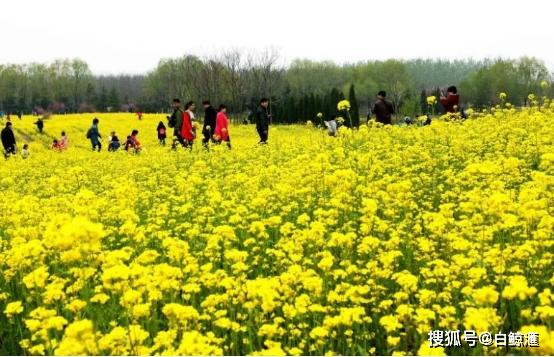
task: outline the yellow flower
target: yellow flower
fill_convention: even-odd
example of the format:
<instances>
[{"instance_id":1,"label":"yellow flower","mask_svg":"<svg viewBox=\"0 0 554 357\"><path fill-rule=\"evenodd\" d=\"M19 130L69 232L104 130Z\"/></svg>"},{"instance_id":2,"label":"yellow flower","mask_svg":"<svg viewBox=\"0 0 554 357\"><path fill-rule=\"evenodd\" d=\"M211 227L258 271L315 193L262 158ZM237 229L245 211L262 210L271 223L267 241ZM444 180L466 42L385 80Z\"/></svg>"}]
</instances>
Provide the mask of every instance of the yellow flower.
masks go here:
<instances>
[{"instance_id":1,"label":"yellow flower","mask_svg":"<svg viewBox=\"0 0 554 357\"><path fill-rule=\"evenodd\" d=\"M350 108L350 102L348 100L344 99L345 100L341 100L337 105L337 109L340 111L345 110L349 110Z\"/></svg>"},{"instance_id":2,"label":"yellow flower","mask_svg":"<svg viewBox=\"0 0 554 357\"><path fill-rule=\"evenodd\" d=\"M509 285L506 286L502 292L502 297L511 300L517 298L520 300L524 300L536 294L537 289L533 287L529 287L527 281L525 277L521 275L517 275L509 278Z\"/></svg>"},{"instance_id":3,"label":"yellow flower","mask_svg":"<svg viewBox=\"0 0 554 357\"><path fill-rule=\"evenodd\" d=\"M496 303L498 299L499 295L499 294L494 288L494 287L489 286L485 286L485 287L478 289L473 292L473 298L478 304L483 305L492 305Z\"/></svg>"},{"instance_id":4,"label":"yellow flower","mask_svg":"<svg viewBox=\"0 0 554 357\"><path fill-rule=\"evenodd\" d=\"M428 96L426 99L428 105L432 106L433 105L437 103L437 99L436 96Z\"/></svg>"},{"instance_id":5,"label":"yellow flower","mask_svg":"<svg viewBox=\"0 0 554 357\"><path fill-rule=\"evenodd\" d=\"M21 313L24 309L21 301L16 301L7 304L5 309L4 312L8 318L10 318Z\"/></svg>"},{"instance_id":6,"label":"yellow flower","mask_svg":"<svg viewBox=\"0 0 554 357\"><path fill-rule=\"evenodd\" d=\"M424 342L420 347L416 354L419 356L446 356L446 353L443 347L430 347L428 342Z\"/></svg>"},{"instance_id":7,"label":"yellow flower","mask_svg":"<svg viewBox=\"0 0 554 357\"><path fill-rule=\"evenodd\" d=\"M402 327L402 325L399 321L397 317L392 315L387 315L380 318L379 322L387 332L388 333L394 332L395 331Z\"/></svg>"}]
</instances>

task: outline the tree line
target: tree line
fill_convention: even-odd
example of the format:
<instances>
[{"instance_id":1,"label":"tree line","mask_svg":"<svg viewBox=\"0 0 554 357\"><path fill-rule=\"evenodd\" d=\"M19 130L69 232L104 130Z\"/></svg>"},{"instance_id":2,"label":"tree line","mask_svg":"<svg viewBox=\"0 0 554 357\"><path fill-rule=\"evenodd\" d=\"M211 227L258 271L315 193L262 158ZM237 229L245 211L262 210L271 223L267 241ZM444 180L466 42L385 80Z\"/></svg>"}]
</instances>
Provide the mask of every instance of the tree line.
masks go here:
<instances>
[{"instance_id":1,"label":"tree line","mask_svg":"<svg viewBox=\"0 0 554 357\"><path fill-rule=\"evenodd\" d=\"M274 121L288 123L310 120L314 122L321 121L316 114L321 113L324 118L336 114L336 103L343 98L352 102L352 116L354 126L361 116L365 116L378 90L385 90L400 114L413 116L426 113L428 107L426 101L427 95L437 95L448 85L458 85L463 107L479 108L492 106L499 102L498 93L507 92L508 101L517 106L526 105L528 94L550 95L552 74L541 60L529 56L517 59L453 60L430 59L369 61L341 65L328 61L296 60L285 67L277 51L246 52L237 50L227 50L215 56L201 57L192 55L163 59L149 73L134 75L94 75L87 63L78 59L61 59L49 64L36 63L0 65L0 110L7 112L56 112L129 111L164 112L169 110L171 98L178 97L199 102L208 98L214 103L226 103L234 117L243 119L255 108L260 97L270 97ZM550 84L546 87L540 85L545 80Z\"/></svg>"}]
</instances>

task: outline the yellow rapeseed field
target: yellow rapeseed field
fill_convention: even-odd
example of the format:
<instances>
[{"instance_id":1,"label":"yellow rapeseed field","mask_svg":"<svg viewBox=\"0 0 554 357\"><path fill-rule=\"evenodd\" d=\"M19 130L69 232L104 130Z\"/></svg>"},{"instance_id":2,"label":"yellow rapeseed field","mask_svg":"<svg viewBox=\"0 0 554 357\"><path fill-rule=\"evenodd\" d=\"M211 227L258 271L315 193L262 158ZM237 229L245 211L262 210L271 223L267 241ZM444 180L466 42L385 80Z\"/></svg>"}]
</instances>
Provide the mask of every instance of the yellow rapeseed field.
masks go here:
<instances>
[{"instance_id":1,"label":"yellow rapeseed field","mask_svg":"<svg viewBox=\"0 0 554 357\"><path fill-rule=\"evenodd\" d=\"M463 123L437 120L427 127L361 127L358 131L340 130L337 138L309 126L272 126L267 146L258 147L254 126L230 125L232 151L223 146L206 151L197 143L192 152L158 146L155 128L164 115L146 114L141 122L132 114L98 114L104 147L102 152L93 152L85 135L95 114L57 115L45 120L45 134L37 134L34 117L12 118L19 148L28 141L31 156L24 160L20 155L0 162L0 354L174 354L350 354L554 354L554 109L543 108L501 109L474 116ZM468 329L491 332L532 331L540 334L539 348L471 347L429 349L428 331ZM140 154L106 152L108 134L114 129L122 140L136 127L144 149ZM69 150L55 153L48 147L63 129L69 134Z\"/></svg>"}]
</instances>

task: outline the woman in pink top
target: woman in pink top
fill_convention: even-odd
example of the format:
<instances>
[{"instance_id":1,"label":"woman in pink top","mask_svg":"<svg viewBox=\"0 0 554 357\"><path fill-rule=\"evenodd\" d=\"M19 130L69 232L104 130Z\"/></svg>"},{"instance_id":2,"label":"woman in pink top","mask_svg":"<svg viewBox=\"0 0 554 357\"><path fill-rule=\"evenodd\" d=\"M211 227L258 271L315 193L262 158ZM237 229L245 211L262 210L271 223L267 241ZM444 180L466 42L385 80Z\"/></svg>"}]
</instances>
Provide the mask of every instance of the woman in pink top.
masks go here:
<instances>
[{"instance_id":1,"label":"woman in pink top","mask_svg":"<svg viewBox=\"0 0 554 357\"><path fill-rule=\"evenodd\" d=\"M228 131L228 119L226 115L227 109L226 105L220 104L218 112L216 119L215 136L214 134L215 139L218 143L225 142L227 143L228 148L231 148L229 132Z\"/></svg>"}]
</instances>

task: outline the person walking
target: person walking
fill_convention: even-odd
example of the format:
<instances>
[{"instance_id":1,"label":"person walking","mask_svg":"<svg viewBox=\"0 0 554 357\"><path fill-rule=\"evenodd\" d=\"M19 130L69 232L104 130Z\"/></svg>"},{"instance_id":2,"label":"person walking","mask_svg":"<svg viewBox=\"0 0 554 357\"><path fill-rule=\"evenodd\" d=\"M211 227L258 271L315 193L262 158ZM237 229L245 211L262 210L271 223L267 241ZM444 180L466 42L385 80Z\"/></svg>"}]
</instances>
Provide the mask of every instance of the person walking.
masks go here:
<instances>
[{"instance_id":1,"label":"person walking","mask_svg":"<svg viewBox=\"0 0 554 357\"><path fill-rule=\"evenodd\" d=\"M218 113L215 109L211 104L209 100L203 101L203 105L205 112L203 127L202 133L203 135L202 143L207 148L209 141L214 141L214 137L216 124L216 118Z\"/></svg>"},{"instance_id":2,"label":"person walking","mask_svg":"<svg viewBox=\"0 0 554 357\"><path fill-rule=\"evenodd\" d=\"M38 122L35 122L36 125L39 132L40 133L42 134L43 132L44 124L43 119L39 117L37 121Z\"/></svg>"},{"instance_id":3,"label":"person walking","mask_svg":"<svg viewBox=\"0 0 554 357\"><path fill-rule=\"evenodd\" d=\"M165 146L166 142L166 128L163 122L161 121L160 121L157 127L157 132L158 138L160 145Z\"/></svg>"},{"instance_id":4,"label":"person walking","mask_svg":"<svg viewBox=\"0 0 554 357\"><path fill-rule=\"evenodd\" d=\"M185 104L185 111L183 115L181 130L181 136L184 140L184 147L188 148L192 150L194 140L196 136L195 128L193 123L195 119L194 112L195 108L195 104L192 100Z\"/></svg>"},{"instance_id":5,"label":"person walking","mask_svg":"<svg viewBox=\"0 0 554 357\"><path fill-rule=\"evenodd\" d=\"M373 112L376 117L376 121L385 125L392 125L392 115L395 113L394 108L392 103L386 99L386 92L382 90L378 92L376 101L373 107Z\"/></svg>"},{"instance_id":6,"label":"person walking","mask_svg":"<svg viewBox=\"0 0 554 357\"><path fill-rule=\"evenodd\" d=\"M4 148L4 156L6 159L11 155L15 155L16 153L16 141L11 122L7 122L5 127L0 133L2 144Z\"/></svg>"},{"instance_id":7,"label":"person walking","mask_svg":"<svg viewBox=\"0 0 554 357\"><path fill-rule=\"evenodd\" d=\"M176 98L172 102L172 106L174 110L168 121L168 126L174 129L174 137L172 145L172 149L176 149L178 143L185 148L185 143L184 139L181 134L183 123L183 119L184 113L181 108L181 104L180 99Z\"/></svg>"},{"instance_id":8,"label":"person walking","mask_svg":"<svg viewBox=\"0 0 554 357\"><path fill-rule=\"evenodd\" d=\"M269 99L265 98L260 99L260 104L256 111L255 117L256 121L256 129L259 135L260 139L259 144L266 144L268 139L268 133L270 121L270 117L268 114Z\"/></svg>"},{"instance_id":9,"label":"person walking","mask_svg":"<svg viewBox=\"0 0 554 357\"><path fill-rule=\"evenodd\" d=\"M91 140L92 150L95 151L97 147L98 148L98 152L100 152L102 146L100 140L101 136L98 128L99 120L98 118L94 118L92 124L87 133L87 138Z\"/></svg>"},{"instance_id":10,"label":"person walking","mask_svg":"<svg viewBox=\"0 0 554 357\"><path fill-rule=\"evenodd\" d=\"M215 130L214 136L217 143L226 142L229 149L231 148L230 138L228 128L228 119L226 114L227 112L227 108L225 105L221 104L218 109L219 109L216 119Z\"/></svg>"}]
</instances>

